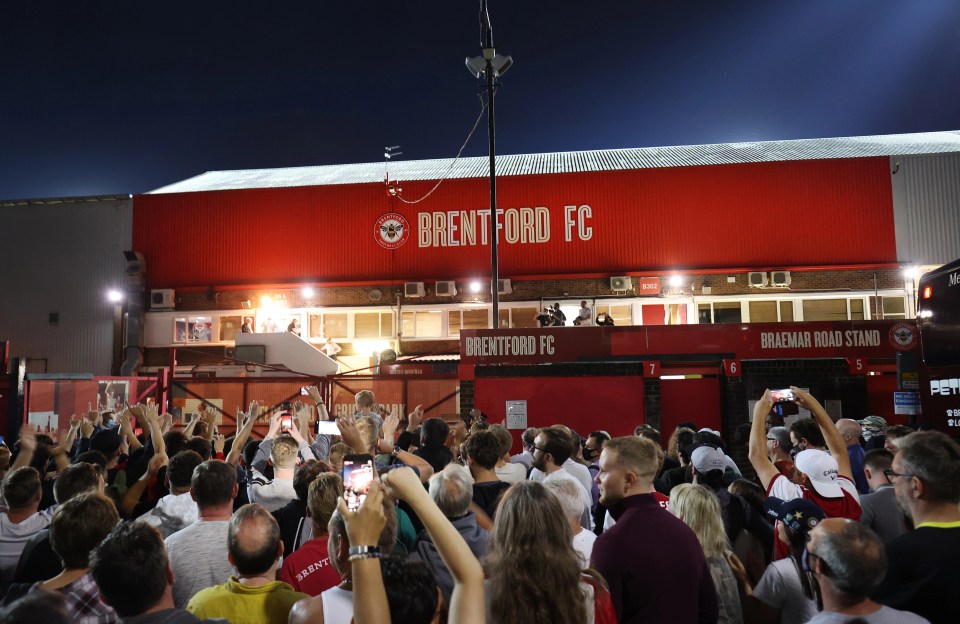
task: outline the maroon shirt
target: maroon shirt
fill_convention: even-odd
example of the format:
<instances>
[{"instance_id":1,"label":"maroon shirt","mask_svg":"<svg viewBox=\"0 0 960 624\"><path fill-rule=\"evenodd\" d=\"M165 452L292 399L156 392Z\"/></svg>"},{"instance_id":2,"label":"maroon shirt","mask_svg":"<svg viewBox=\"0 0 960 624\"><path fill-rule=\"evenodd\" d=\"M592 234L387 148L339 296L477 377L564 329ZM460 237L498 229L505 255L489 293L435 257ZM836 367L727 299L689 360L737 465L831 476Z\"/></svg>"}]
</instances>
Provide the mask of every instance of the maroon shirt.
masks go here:
<instances>
[{"instance_id":1,"label":"maroon shirt","mask_svg":"<svg viewBox=\"0 0 960 624\"><path fill-rule=\"evenodd\" d=\"M598 537L592 550L591 564L609 583L612 600L620 624L657 622L716 623L719 616L717 597L708 565L697 537L687 525L662 508L653 493L629 496L608 508L617 523Z\"/></svg>"}]
</instances>

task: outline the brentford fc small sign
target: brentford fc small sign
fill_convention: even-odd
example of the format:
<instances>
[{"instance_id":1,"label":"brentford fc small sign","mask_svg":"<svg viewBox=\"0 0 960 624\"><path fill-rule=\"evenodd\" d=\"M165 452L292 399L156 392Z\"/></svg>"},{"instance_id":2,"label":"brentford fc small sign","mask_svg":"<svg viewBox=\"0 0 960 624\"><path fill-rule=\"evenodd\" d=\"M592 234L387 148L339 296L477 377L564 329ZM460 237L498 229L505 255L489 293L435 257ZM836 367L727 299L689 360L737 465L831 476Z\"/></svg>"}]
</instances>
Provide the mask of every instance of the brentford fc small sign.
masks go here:
<instances>
[{"instance_id":1,"label":"brentford fc small sign","mask_svg":"<svg viewBox=\"0 0 960 624\"><path fill-rule=\"evenodd\" d=\"M391 212L383 215L377 220L375 228L375 238L378 244L384 248L392 250L401 247L408 239L410 235L410 230L409 223L403 215Z\"/></svg>"}]
</instances>

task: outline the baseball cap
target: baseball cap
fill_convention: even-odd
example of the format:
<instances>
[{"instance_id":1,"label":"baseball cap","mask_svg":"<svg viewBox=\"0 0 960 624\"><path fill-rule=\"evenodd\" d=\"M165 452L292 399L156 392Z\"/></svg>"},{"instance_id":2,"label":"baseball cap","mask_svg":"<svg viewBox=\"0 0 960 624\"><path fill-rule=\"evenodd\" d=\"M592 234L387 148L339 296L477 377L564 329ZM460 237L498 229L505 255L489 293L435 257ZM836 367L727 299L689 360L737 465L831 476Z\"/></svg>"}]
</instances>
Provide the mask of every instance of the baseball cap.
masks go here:
<instances>
[{"instance_id":1,"label":"baseball cap","mask_svg":"<svg viewBox=\"0 0 960 624\"><path fill-rule=\"evenodd\" d=\"M768 515L782 522L788 528L795 533L805 533L811 530L824 519L825 515L822 509L810 500L802 498L785 501L774 497L768 497L765 502L765 510Z\"/></svg>"},{"instance_id":2,"label":"baseball cap","mask_svg":"<svg viewBox=\"0 0 960 624\"><path fill-rule=\"evenodd\" d=\"M885 419L879 416L871 415L858 422L862 427L882 430L886 429L887 423Z\"/></svg>"},{"instance_id":3,"label":"baseball cap","mask_svg":"<svg viewBox=\"0 0 960 624\"><path fill-rule=\"evenodd\" d=\"M100 451L109 458L119 449L121 443L121 439L118 433L112 429L101 429L92 435L90 442L90 450Z\"/></svg>"},{"instance_id":4,"label":"baseball cap","mask_svg":"<svg viewBox=\"0 0 960 624\"><path fill-rule=\"evenodd\" d=\"M699 474L706 474L714 470L724 470L726 465L726 458L723 452L716 448L709 446L700 446L691 452L691 462Z\"/></svg>"},{"instance_id":5,"label":"baseball cap","mask_svg":"<svg viewBox=\"0 0 960 624\"><path fill-rule=\"evenodd\" d=\"M837 483L838 465L835 459L827 452L815 449L808 449L798 453L795 458L795 465L798 470L808 476L814 490L823 497L830 498L843 498L843 491Z\"/></svg>"}]
</instances>

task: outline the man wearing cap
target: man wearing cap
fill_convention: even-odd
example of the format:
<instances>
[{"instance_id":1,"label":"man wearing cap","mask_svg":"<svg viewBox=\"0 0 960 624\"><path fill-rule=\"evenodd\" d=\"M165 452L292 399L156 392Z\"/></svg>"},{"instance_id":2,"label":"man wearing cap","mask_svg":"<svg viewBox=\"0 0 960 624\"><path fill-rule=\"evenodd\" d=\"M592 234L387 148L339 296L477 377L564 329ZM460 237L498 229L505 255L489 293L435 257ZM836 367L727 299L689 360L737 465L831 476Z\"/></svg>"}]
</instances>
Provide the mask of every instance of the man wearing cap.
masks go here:
<instances>
[{"instance_id":1,"label":"man wearing cap","mask_svg":"<svg viewBox=\"0 0 960 624\"><path fill-rule=\"evenodd\" d=\"M870 492L864 472L864 457L866 452L860 444L860 438L862 434L861 427L857 421L850 419L839 419L836 424L837 429L846 445L849 459L850 459L851 469L857 489L860 494L865 494Z\"/></svg>"},{"instance_id":2,"label":"man wearing cap","mask_svg":"<svg viewBox=\"0 0 960 624\"><path fill-rule=\"evenodd\" d=\"M768 389L755 406L749 445L749 459L768 495L785 500L804 498L814 501L824 512L826 517L840 517L858 520L861 514L858 494L851 471L849 457L842 437L822 406L813 396L797 387L791 387L797 403L810 411L825 440L829 453L815 449L807 449L799 452L795 459L795 478L791 480L781 474L767 456L763 419L771 407L770 393ZM784 557L787 553L778 540L775 544L776 559Z\"/></svg>"},{"instance_id":3,"label":"man wearing cap","mask_svg":"<svg viewBox=\"0 0 960 624\"><path fill-rule=\"evenodd\" d=\"M730 543L734 543L741 530L746 527L746 505L740 497L728 491L724 482L724 471L727 465L727 459L724 453L719 449L705 444L694 449L691 454L692 473L693 483L704 486L715 494L720 504L722 520Z\"/></svg>"},{"instance_id":4,"label":"man wearing cap","mask_svg":"<svg viewBox=\"0 0 960 624\"><path fill-rule=\"evenodd\" d=\"M876 601L891 607L918 613L935 624L956 622L958 618L955 598L960 581L960 457L960 445L942 432L916 432L898 440L899 451L893 458L891 470L885 474L893 482L898 503L913 522L915 529L889 542L886 547L889 564L886 575L872 596Z\"/></svg>"},{"instance_id":5,"label":"man wearing cap","mask_svg":"<svg viewBox=\"0 0 960 624\"><path fill-rule=\"evenodd\" d=\"M802 498L785 501L771 497L765 501L765 511L777 521L776 541L785 545L789 556L769 563L755 587L751 588L745 569L734 568L741 586L744 620L754 622L779 622L783 624L800 624L815 616L817 611L813 578L803 567L803 552L807 535L824 517L823 511L811 501Z\"/></svg>"}]
</instances>

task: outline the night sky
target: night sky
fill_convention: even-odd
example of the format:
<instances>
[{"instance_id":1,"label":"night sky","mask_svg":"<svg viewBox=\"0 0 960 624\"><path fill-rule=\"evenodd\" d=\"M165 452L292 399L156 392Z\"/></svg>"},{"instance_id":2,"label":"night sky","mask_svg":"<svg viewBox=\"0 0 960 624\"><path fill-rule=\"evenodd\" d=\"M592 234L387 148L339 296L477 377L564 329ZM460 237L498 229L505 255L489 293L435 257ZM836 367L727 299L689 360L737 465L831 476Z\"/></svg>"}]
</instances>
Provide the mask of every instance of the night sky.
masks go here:
<instances>
[{"instance_id":1,"label":"night sky","mask_svg":"<svg viewBox=\"0 0 960 624\"><path fill-rule=\"evenodd\" d=\"M479 0L228 2L5 1L0 9L0 200L143 192L210 170L297 166L379 161L386 145L402 145L403 159L449 158L456 154L480 111L477 82L464 67L464 57L480 55ZM960 129L960 0L634 0L578 1L490 0L497 52L515 57L496 99L498 154L900 133ZM464 154L486 155L486 130L482 122Z\"/></svg>"}]
</instances>

